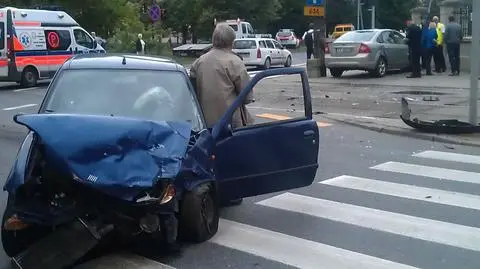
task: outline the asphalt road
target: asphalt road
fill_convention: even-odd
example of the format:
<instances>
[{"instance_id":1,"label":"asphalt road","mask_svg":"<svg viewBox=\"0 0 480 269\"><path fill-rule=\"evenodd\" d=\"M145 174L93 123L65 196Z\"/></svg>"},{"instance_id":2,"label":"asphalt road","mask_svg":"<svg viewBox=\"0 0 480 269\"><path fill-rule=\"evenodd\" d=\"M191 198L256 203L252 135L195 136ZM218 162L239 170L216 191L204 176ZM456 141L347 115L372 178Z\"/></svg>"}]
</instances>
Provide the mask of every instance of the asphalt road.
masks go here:
<instances>
[{"instance_id":1,"label":"asphalt road","mask_svg":"<svg viewBox=\"0 0 480 269\"><path fill-rule=\"evenodd\" d=\"M332 123L323 123L320 132L320 165L314 185L304 188L246 199L242 205L223 209L219 233L210 241L202 244L185 247L179 256L166 256L161 253L153 253L148 257L177 268L252 268L275 269L290 268L339 269L376 268L401 269L405 268L444 269L458 268L467 269L480 269L480 221L480 174L478 148L454 146L388 135ZM0 89L0 177L3 182L7 176L21 140L22 129L11 122L13 114L35 112L45 91L43 87L31 89L17 89L13 87ZM261 104L257 104L252 110L255 116L276 111ZM2 252L0 256L0 268L8 268L9 261ZM3 209L6 196L1 191L0 199Z\"/></svg>"}]
</instances>

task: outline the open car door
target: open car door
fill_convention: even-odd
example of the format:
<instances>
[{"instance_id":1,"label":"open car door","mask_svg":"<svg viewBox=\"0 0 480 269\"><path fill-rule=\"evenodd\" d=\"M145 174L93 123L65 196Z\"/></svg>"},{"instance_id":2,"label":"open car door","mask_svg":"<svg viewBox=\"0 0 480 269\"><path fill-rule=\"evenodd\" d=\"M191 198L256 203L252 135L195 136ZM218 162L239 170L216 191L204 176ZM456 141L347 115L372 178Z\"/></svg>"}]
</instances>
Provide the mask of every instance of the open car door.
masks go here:
<instances>
[{"instance_id":1,"label":"open car door","mask_svg":"<svg viewBox=\"0 0 480 269\"><path fill-rule=\"evenodd\" d=\"M316 122L312 118L312 110L310 90L305 69L301 68L283 68L264 71L256 75L241 93L219 122L213 129L213 136L216 141L215 173L222 198L235 199L286 190L311 185L315 177L318 164L319 138L319 130ZM297 75L301 78L303 91L304 115L296 118L252 125L233 130L230 125L234 111L239 108L255 85L264 78L278 75Z\"/></svg>"}]
</instances>

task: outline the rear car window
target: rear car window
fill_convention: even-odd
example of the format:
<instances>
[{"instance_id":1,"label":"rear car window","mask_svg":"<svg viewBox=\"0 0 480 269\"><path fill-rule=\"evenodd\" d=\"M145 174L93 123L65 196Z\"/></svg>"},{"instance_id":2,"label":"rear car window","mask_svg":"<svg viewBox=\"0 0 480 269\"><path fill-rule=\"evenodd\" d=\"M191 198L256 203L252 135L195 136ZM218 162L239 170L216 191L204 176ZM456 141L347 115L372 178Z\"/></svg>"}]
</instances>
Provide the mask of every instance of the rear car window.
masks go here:
<instances>
[{"instance_id":1,"label":"rear car window","mask_svg":"<svg viewBox=\"0 0 480 269\"><path fill-rule=\"evenodd\" d=\"M237 32L238 30L238 25L236 24L229 24L229 25L233 30Z\"/></svg>"},{"instance_id":2,"label":"rear car window","mask_svg":"<svg viewBox=\"0 0 480 269\"><path fill-rule=\"evenodd\" d=\"M350 27L346 27L345 26L344 31L352 31L352 28Z\"/></svg>"},{"instance_id":3,"label":"rear car window","mask_svg":"<svg viewBox=\"0 0 480 269\"><path fill-rule=\"evenodd\" d=\"M343 35L336 40L339 41L348 41L361 42L365 42L371 40L375 34L375 32L373 31L358 31L354 32L349 32Z\"/></svg>"},{"instance_id":4,"label":"rear car window","mask_svg":"<svg viewBox=\"0 0 480 269\"><path fill-rule=\"evenodd\" d=\"M233 48L236 49L255 49L257 48L256 43L254 40L235 40L234 43Z\"/></svg>"},{"instance_id":5,"label":"rear car window","mask_svg":"<svg viewBox=\"0 0 480 269\"><path fill-rule=\"evenodd\" d=\"M54 82L47 98L45 111L49 113L81 114L107 116L115 116L137 118L155 121L178 121L191 123L194 130L199 131L203 128L199 109L192 92L188 85L187 79L183 73L171 71L125 70L112 69L79 69L75 70L66 70L60 73L58 78Z\"/></svg>"},{"instance_id":6,"label":"rear car window","mask_svg":"<svg viewBox=\"0 0 480 269\"><path fill-rule=\"evenodd\" d=\"M337 32L339 32L343 31L343 28L342 27L339 27L335 28L336 33Z\"/></svg>"},{"instance_id":7,"label":"rear car window","mask_svg":"<svg viewBox=\"0 0 480 269\"><path fill-rule=\"evenodd\" d=\"M291 35L293 33L291 32L280 32L279 31L278 36L281 36L286 37Z\"/></svg>"},{"instance_id":8,"label":"rear car window","mask_svg":"<svg viewBox=\"0 0 480 269\"><path fill-rule=\"evenodd\" d=\"M5 45L5 24L4 22L0 22L0 49L4 49Z\"/></svg>"}]
</instances>

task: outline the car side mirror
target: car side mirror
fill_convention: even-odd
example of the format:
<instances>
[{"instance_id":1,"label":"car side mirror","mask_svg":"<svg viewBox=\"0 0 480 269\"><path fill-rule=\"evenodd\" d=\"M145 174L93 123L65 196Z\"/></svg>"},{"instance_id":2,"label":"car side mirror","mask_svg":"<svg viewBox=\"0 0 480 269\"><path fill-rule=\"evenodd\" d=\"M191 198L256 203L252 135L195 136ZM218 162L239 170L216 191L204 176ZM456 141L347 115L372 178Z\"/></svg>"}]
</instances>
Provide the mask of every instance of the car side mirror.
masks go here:
<instances>
[{"instance_id":1,"label":"car side mirror","mask_svg":"<svg viewBox=\"0 0 480 269\"><path fill-rule=\"evenodd\" d=\"M93 40L93 49L96 49L98 44L96 40Z\"/></svg>"}]
</instances>

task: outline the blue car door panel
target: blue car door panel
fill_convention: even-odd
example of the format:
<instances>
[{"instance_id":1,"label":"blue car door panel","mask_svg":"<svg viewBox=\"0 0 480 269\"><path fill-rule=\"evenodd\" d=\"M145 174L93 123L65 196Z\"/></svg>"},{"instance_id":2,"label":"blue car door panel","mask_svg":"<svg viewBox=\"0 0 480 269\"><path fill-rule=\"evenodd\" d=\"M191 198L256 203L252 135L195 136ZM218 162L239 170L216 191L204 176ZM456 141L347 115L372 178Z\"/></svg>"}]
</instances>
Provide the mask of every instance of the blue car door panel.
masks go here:
<instances>
[{"instance_id":1,"label":"blue car door panel","mask_svg":"<svg viewBox=\"0 0 480 269\"><path fill-rule=\"evenodd\" d=\"M313 183L318 165L319 137L319 132L317 124L312 118L311 99L307 76L303 68L280 68L266 71L256 75L251 82L241 93L236 101L218 124L214 127L213 134L217 141L216 154L215 175L219 185L221 194L229 199L233 199L258 195L307 186ZM284 74L296 74L301 75L303 88L305 113L304 117L244 127L233 131L229 129L228 124L235 109L242 103L244 99L258 81L265 77Z\"/></svg>"}]
</instances>

